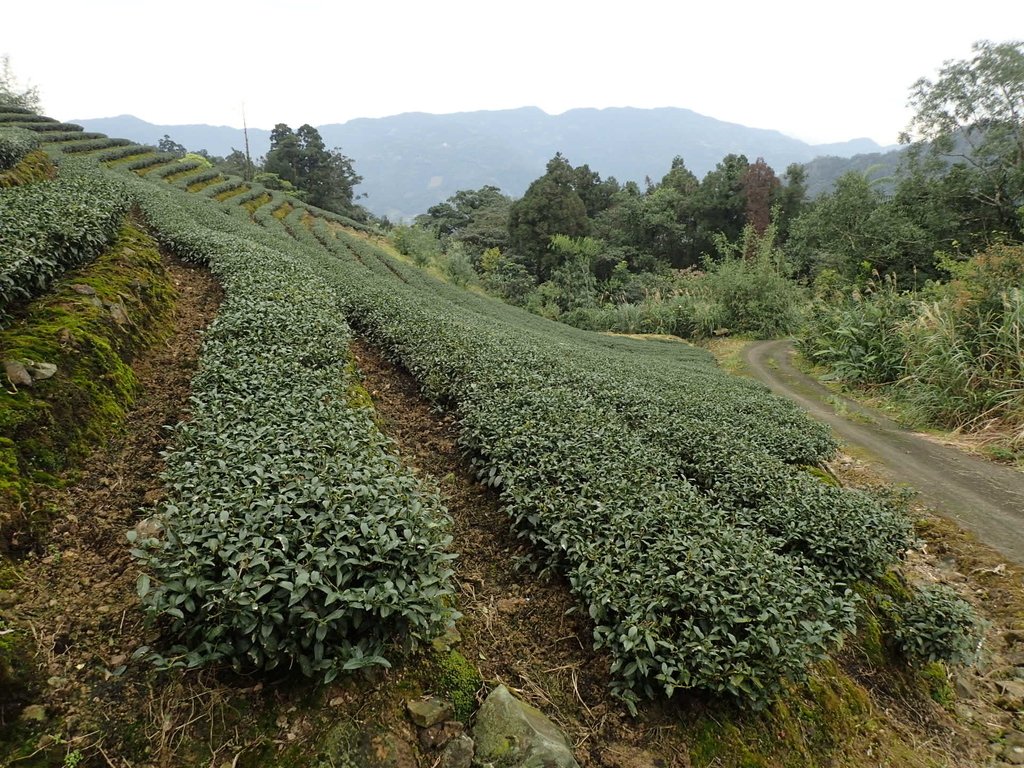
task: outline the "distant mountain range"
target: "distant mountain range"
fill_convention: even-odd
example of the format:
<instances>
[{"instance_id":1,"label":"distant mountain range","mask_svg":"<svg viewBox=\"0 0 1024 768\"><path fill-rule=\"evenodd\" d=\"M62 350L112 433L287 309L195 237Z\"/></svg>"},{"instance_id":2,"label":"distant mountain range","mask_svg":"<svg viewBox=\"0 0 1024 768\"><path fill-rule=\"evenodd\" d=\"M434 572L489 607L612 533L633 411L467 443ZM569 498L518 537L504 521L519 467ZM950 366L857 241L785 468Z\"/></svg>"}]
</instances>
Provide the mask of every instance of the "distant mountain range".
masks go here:
<instances>
[{"instance_id":1,"label":"distant mountain range","mask_svg":"<svg viewBox=\"0 0 1024 768\"><path fill-rule=\"evenodd\" d=\"M396 220L417 215L461 189L474 189L491 183L514 197L522 194L530 182L542 174L548 160L560 151L574 165L587 164L604 178L615 176L620 182L662 178L676 155L700 178L728 153L745 154L751 161L761 156L781 175L791 162L807 163L822 156L833 156L810 174L814 193L824 190L841 172L846 157L869 156L865 167L889 163L891 153L870 139L862 138L836 144L811 145L773 130L757 129L715 119L681 108L640 109L634 108L578 109L551 116L534 106L519 109L445 114L408 113L384 118L363 118L317 127L328 147L337 147L351 159L364 181L356 190L367 197L360 202L376 214ZM244 147L243 130L224 126L194 125L155 125L129 115L73 121L90 130L155 145L165 134L192 150L204 149L217 156ZM249 129L250 151L255 158L269 150L269 129Z\"/></svg>"}]
</instances>

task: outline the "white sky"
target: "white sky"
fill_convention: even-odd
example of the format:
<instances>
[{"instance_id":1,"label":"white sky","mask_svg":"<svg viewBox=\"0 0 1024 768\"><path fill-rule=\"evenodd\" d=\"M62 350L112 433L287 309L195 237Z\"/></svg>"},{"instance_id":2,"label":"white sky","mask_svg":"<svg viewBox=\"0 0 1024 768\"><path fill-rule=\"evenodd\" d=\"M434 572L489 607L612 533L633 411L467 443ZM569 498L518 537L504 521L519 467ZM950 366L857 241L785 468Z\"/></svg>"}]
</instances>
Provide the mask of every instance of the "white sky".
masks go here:
<instances>
[{"instance_id":1,"label":"white sky","mask_svg":"<svg viewBox=\"0 0 1024 768\"><path fill-rule=\"evenodd\" d=\"M135 0L52 0L48 3L4 2L0 32L0 53L8 53L18 78L39 87L46 113L63 120L131 114L161 124L204 123L240 126L243 100L250 126L270 128L277 122L321 124L414 111L439 113L536 105L553 115L575 107L684 107L719 119L777 130L812 142L831 142L866 136L891 145L910 117L905 105L909 87L920 76L932 76L944 60L966 58L975 40L1003 41L1024 39L1024 3L1019 0L866 0L838 2L823 0L589 0L511 0L355 0L289 2L261 0Z\"/></svg>"}]
</instances>

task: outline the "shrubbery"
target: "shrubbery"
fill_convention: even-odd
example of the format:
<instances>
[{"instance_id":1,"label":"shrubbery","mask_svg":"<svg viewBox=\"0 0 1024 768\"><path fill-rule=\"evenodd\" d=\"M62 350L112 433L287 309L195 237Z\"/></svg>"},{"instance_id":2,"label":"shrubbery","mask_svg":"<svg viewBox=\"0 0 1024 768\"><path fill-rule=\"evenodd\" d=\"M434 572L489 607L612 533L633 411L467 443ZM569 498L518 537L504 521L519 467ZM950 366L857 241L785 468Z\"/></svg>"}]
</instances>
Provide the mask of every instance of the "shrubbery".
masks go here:
<instances>
[{"instance_id":1,"label":"shrubbery","mask_svg":"<svg viewBox=\"0 0 1024 768\"><path fill-rule=\"evenodd\" d=\"M130 198L122 182L95 169L79 168L65 162L57 179L0 189L0 315L6 312L13 302L27 299L44 291L58 277L68 270L95 257L112 242L130 205Z\"/></svg>"},{"instance_id":2,"label":"shrubbery","mask_svg":"<svg viewBox=\"0 0 1024 768\"><path fill-rule=\"evenodd\" d=\"M943 262L953 279L945 284L933 284L916 293L900 292L891 279L870 292L852 292L843 297L834 292L817 302L798 345L807 358L826 367L833 378L857 384L893 384L893 393L912 407L923 420L955 428L981 426L992 419L1009 427L1012 443L1024 444L1024 391L1020 386L1024 368L1024 245L995 245L967 260Z\"/></svg>"},{"instance_id":3,"label":"shrubbery","mask_svg":"<svg viewBox=\"0 0 1024 768\"><path fill-rule=\"evenodd\" d=\"M393 455L391 444L376 428L370 412L349 399L355 382L348 356L349 332L332 290L288 245L227 217L210 203L188 206L183 194L160 194L140 180L136 185L145 213L163 243L183 257L208 262L226 287L227 299L205 339L200 370L193 383L192 419L179 427L165 473L170 496L157 513L165 529L163 538L136 542L136 552L148 570L138 584L149 613L164 618L177 644L160 654L164 663L192 666L225 660L240 669L292 667L328 680L344 670L388 662L384 654L396 642L411 646L443 633L453 619L446 515L441 505Z\"/></svg>"},{"instance_id":4,"label":"shrubbery","mask_svg":"<svg viewBox=\"0 0 1024 768\"><path fill-rule=\"evenodd\" d=\"M24 129L0 128L0 171L7 170L13 167L29 153L39 145L39 141L35 134Z\"/></svg>"}]
</instances>

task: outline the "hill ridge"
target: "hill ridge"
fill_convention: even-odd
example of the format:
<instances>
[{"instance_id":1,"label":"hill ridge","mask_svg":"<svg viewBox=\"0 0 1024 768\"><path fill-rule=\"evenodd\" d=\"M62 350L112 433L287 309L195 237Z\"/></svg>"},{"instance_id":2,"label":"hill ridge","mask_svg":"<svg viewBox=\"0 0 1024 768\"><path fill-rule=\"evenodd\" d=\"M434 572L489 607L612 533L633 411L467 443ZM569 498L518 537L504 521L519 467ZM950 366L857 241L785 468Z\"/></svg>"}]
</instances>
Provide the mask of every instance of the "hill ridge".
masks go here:
<instances>
[{"instance_id":1,"label":"hill ridge","mask_svg":"<svg viewBox=\"0 0 1024 768\"><path fill-rule=\"evenodd\" d=\"M810 144L772 129L747 127L677 107L644 109L631 107L577 108L552 116L536 106L441 114L410 112L379 118L360 118L317 126L327 146L341 148L365 179L356 192L367 195L362 203L375 214L399 220L419 214L462 189L474 189L491 183L514 197L522 194L556 152L561 152L576 165L587 164L603 177L614 176L621 182L661 178L677 154L701 177L729 152L763 158L781 174L790 162L808 162L821 155L850 156L887 150L867 138L820 145ZM185 146L224 155L244 144L242 130L226 126L152 124L133 116L75 120L89 131L125 136L139 142L154 144L165 134ZM250 128L249 137L252 154L259 156L269 148L270 130Z\"/></svg>"}]
</instances>

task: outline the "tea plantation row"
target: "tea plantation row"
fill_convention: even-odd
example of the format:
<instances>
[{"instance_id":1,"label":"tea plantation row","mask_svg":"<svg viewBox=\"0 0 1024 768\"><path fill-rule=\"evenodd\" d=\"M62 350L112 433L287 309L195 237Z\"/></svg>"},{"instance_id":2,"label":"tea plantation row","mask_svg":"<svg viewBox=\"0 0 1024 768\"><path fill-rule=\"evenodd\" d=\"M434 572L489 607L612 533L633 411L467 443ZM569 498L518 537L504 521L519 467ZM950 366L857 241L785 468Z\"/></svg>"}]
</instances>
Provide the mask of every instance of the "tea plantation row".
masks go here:
<instances>
[{"instance_id":1,"label":"tea plantation row","mask_svg":"<svg viewBox=\"0 0 1024 768\"><path fill-rule=\"evenodd\" d=\"M411 371L431 396L455 407L461 417L462 443L478 465L480 477L497 488L518 532L537 546L543 560L563 571L596 624L594 641L612 652L620 692L627 698L694 687L733 694L758 704L771 698L783 677L797 677L853 627L855 604L848 582L882 573L908 544L909 526L899 515L867 496L828 486L792 463L818 462L834 447L824 434L763 389L736 382L689 353L659 376L625 345L594 344L554 323L516 321L516 311L414 274L361 239L341 236L317 222L311 231L295 224L298 216L285 219L286 230L304 243L311 259L320 245L319 264L343 298L351 322ZM483 313L472 306L490 304Z\"/></svg>"},{"instance_id":2,"label":"tea plantation row","mask_svg":"<svg viewBox=\"0 0 1024 768\"><path fill-rule=\"evenodd\" d=\"M397 637L410 644L442 634L452 621L447 519L439 500L400 465L366 409L352 395L357 383L348 355L349 332L334 292L296 250L255 239L215 208L138 180L133 186L145 216L161 242L179 255L208 264L225 287L228 297L205 339L200 370L193 383L192 419L179 428L165 474L170 497L159 514L167 529L164 538L138 542L137 553L155 578L143 577L139 588L151 612L171 618L170 631L180 644L163 655L167 662L192 666L218 659L263 670L296 663L305 673L331 679L342 670L386 662L382 651Z\"/></svg>"},{"instance_id":3,"label":"tea plantation row","mask_svg":"<svg viewBox=\"0 0 1024 768\"><path fill-rule=\"evenodd\" d=\"M5 314L13 302L25 300L41 293L57 278L65 272L94 258L112 242L130 205L130 199L121 180L102 177L90 168L65 163L58 179L0 189L0 315Z\"/></svg>"}]
</instances>

